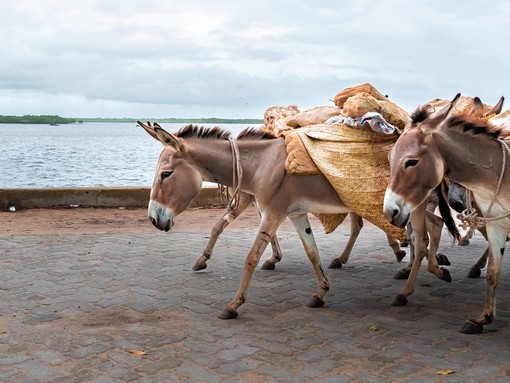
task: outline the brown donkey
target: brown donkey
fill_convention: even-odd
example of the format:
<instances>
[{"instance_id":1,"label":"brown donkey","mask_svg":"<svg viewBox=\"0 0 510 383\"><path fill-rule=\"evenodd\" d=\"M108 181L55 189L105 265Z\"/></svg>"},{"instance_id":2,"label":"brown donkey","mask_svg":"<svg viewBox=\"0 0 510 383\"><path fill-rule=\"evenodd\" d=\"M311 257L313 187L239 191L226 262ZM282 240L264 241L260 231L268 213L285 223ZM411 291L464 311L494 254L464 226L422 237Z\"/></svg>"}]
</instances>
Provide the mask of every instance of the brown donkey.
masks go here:
<instances>
[{"instance_id":1,"label":"brown donkey","mask_svg":"<svg viewBox=\"0 0 510 383\"><path fill-rule=\"evenodd\" d=\"M506 142L500 139L501 130L482 120L459 116L448 117L460 94L451 103L442 108L435 110L426 105L417 109L411 116L411 120L390 153L390 164L391 174L384 202L384 212L389 221L402 228L410 221L416 234L415 239L416 254L421 254L425 246L422 240L425 232L425 205L430 194L444 178L458 183L472 192L476 204L483 215L475 221L486 225L487 235L490 250L487 271L487 291L485 305L481 315L476 319L468 320L460 331L464 333L479 333L483 331L483 326L492 322L495 317L496 292L500 275L503 254L507 237L510 232L510 213L506 210L510 203L509 149Z\"/></svg>"},{"instance_id":2,"label":"brown donkey","mask_svg":"<svg viewBox=\"0 0 510 383\"><path fill-rule=\"evenodd\" d=\"M448 202L452 208L464 210L466 188L453 182L443 182L441 187L434 191L429 198L427 205L427 230L429 235L430 245L429 253L436 256L428 257L428 270L440 279L451 282L451 278L448 270L438 266L450 264L445 255L436 252L438 247L442 228L442 223L440 218L429 213L435 211L439 204L439 199L447 188ZM485 120L494 116L499 116L505 100L503 96L493 108L483 104L479 97L461 96L450 114L458 114L467 115L473 118ZM412 294L422 259L426 254L421 254L415 261L414 241L410 241L410 260L408 264L397 272L394 278L399 279L408 279L402 292L397 295L392 304L397 306L406 304L408 296ZM470 269L468 276L477 279L481 274L481 270L486 264L488 250L486 250ZM458 233L452 220L450 212L445 210L441 213L444 222L447 222L448 230L455 239ZM437 99L430 103L425 106L435 108L451 104L448 100ZM487 239L484 227L478 230ZM459 238L459 246L463 240L466 245L466 238ZM412 231L410 225L408 225L408 231Z\"/></svg>"},{"instance_id":3,"label":"brown donkey","mask_svg":"<svg viewBox=\"0 0 510 383\"><path fill-rule=\"evenodd\" d=\"M321 307L324 303L323 299L329 288L329 283L321 264L318 251L308 218L308 213L349 213L353 211L343 203L329 182L322 174L305 176L290 174L285 171L286 150L284 140L254 130L246 131L244 139L234 140L229 133L218 128L207 129L187 126L174 135L167 132L156 124L148 125L138 122L149 134L163 143L164 147L159 158L148 209L149 218L158 229L168 231L172 227L174 217L181 213L198 194L204 180L229 186L254 196L261 215L261 222L253 244L246 257L243 275L240 285L233 299L219 316L223 319L235 318L238 314L237 310L245 302L248 289L253 273L267 244L275 237L277 228L288 217L297 231L319 282L319 288L308 304L309 307Z\"/></svg>"}]
</instances>

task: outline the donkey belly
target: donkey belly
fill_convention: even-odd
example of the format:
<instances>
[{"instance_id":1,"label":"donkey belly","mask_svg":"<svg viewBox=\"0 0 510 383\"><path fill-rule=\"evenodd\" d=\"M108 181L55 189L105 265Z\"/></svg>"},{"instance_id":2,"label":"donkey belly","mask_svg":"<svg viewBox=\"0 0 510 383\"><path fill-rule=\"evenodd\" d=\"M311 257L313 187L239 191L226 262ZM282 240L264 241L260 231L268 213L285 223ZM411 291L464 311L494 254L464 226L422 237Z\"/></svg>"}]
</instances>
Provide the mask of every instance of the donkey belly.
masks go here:
<instances>
[{"instance_id":1,"label":"donkey belly","mask_svg":"<svg viewBox=\"0 0 510 383\"><path fill-rule=\"evenodd\" d=\"M329 214L338 213L348 213L353 210L348 208L345 205L337 203L329 203L326 201L304 200L297 203L292 204L289 208L288 213L325 213Z\"/></svg>"},{"instance_id":2,"label":"donkey belly","mask_svg":"<svg viewBox=\"0 0 510 383\"><path fill-rule=\"evenodd\" d=\"M289 214L302 212L303 213L309 212L316 213L347 213L353 211L347 208L329 182L324 176L320 175L315 176L299 176L289 177L289 181L285 187L288 191L289 201L290 203L287 211Z\"/></svg>"}]
</instances>

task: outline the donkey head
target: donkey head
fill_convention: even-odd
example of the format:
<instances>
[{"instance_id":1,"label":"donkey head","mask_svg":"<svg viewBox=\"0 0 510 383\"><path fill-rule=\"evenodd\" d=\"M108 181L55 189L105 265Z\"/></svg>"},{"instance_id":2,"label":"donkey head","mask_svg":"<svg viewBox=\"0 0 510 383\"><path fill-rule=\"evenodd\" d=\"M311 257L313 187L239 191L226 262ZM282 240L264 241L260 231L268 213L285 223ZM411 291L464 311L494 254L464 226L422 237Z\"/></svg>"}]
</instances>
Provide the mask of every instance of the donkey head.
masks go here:
<instances>
[{"instance_id":1,"label":"donkey head","mask_svg":"<svg viewBox=\"0 0 510 383\"><path fill-rule=\"evenodd\" d=\"M173 226L173 218L185 210L191 201L197 196L201 189L202 185L202 177L198 171L193 167L187 158L186 153L186 145L182 139L174 135L167 132L156 123L152 124L145 124L139 121L137 123L148 132L151 136L159 141L163 144L163 149L160 154L152 187L148 209L148 214L151 221L158 229L167 231Z\"/></svg>"}]
</instances>

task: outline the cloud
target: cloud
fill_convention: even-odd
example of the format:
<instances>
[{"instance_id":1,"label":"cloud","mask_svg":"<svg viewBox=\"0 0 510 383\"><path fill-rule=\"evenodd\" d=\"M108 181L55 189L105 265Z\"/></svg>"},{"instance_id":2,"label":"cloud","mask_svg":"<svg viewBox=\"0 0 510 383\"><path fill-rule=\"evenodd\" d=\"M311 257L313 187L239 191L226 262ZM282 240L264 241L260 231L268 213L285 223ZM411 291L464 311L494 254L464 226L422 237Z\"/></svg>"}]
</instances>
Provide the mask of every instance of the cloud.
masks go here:
<instances>
[{"instance_id":1,"label":"cloud","mask_svg":"<svg viewBox=\"0 0 510 383\"><path fill-rule=\"evenodd\" d=\"M21 0L4 4L0 21L2 58L0 65L0 114L56 114L81 117L97 116L218 117L260 117L268 106L296 104L302 109L319 105L327 105L337 92L346 87L365 82L370 82L408 110L435 97L451 98L457 92L480 96L486 103L493 103L509 89L510 81L506 75L509 7L503 0L487 3L473 0L463 2L461 7L454 2L390 0L381 3L366 0L334 2L275 1L151 2L132 0L106 2L87 0L81 2Z\"/></svg>"}]
</instances>

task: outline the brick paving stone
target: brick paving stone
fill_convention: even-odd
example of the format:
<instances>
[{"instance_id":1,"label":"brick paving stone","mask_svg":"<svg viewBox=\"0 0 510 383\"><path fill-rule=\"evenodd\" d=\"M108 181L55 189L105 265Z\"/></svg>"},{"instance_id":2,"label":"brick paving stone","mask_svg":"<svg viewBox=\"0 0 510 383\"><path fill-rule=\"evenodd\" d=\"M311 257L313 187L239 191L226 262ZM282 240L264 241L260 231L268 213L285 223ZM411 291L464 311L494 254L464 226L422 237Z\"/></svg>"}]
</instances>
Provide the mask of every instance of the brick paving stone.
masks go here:
<instances>
[{"instance_id":1,"label":"brick paving stone","mask_svg":"<svg viewBox=\"0 0 510 383\"><path fill-rule=\"evenodd\" d=\"M498 318L482 334L471 336L458 333L465 319L479 315L485 296L485 280L466 278L469 267L485 249L484 239L477 234L467 247L451 246L451 241L445 232L440 249L451 261L452 283L448 284L427 273L425 263L420 273L416 290L405 307L391 307L390 303L406 282L391 278L408 260L398 265L383 233L366 222L347 264L340 270L324 269L331 283L324 308L312 309L305 305L317 288L317 281L297 236L287 222L278 230L284 258L272 272L256 269L245 304L239 310L239 317L228 322L216 317L232 298L240 281L244 260L258 223L256 211L249 211L243 220L228 228L220 239L207 269L197 273L190 270L206 243L209 233L195 229L192 222L188 225L185 211L174 231L160 233L156 229L137 232L81 232L78 226L72 233L52 234L12 234L0 236L0 381L5 382L252 382L486 382L509 381L508 356L510 352L510 271L504 262L498 294ZM333 235L325 235L319 226L313 228L324 265L339 254L347 238L349 223L345 222ZM215 215L205 209L195 213L194 220ZM440 369L452 369L456 373L443 377L437 375ZM142 350L146 355L133 355L129 350ZM266 250L262 261L272 254ZM371 325L377 325L378 331L371 331Z\"/></svg>"}]
</instances>

